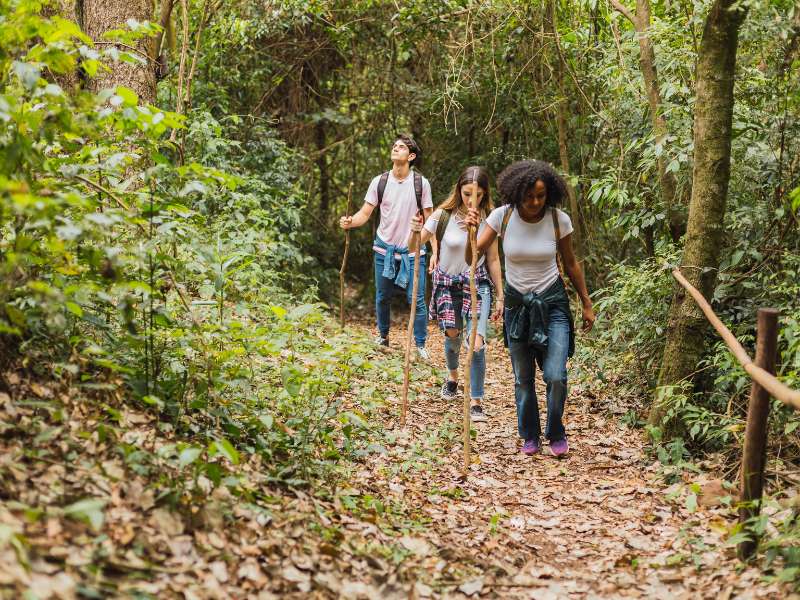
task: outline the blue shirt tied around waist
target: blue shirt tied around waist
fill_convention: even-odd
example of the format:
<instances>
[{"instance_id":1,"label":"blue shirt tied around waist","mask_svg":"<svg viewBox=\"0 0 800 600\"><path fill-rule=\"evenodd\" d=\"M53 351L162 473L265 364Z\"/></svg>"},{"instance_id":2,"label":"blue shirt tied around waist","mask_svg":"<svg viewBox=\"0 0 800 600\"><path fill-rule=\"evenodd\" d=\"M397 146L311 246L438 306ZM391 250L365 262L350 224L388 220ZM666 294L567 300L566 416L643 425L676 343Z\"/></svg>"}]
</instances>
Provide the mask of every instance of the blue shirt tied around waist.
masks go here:
<instances>
[{"instance_id":1,"label":"blue shirt tied around waist","mask_svg":"<svg viewBox=\"0 0 800 600\"><path fill-rule=\"evenodd\" d=\"M401 247L394 245L390 245L383 241L380 237L376 236L374 241L374 245L386 251L386 259L384 261L382 275L384 277L393 280L394 284L401 288L405 289L408 285L411 271L409 255L409 251L407 247ZM399 269L395 268L395 254L400 255L400 262Z\"/></svg>"},{"instance_id":2,"label":"blue shirt tied around waist","mask_svg":"<svg viewBox=\"0 0 800 600\"><path fill-rule=\"evenodd\" d=\"M563 282L559 277L552 285L538 294L534 292L523 294L506 283L505 300L506 316L504 320L505 337L507 346L509 340L526 342L529 347L536 353L537 361L541 364L541 358L547 350L548 342L547 332L548 328L550 311L554 309L560 309L568 316L570 333L568 356L572 356L574 352L575 330L568 297Z\"/></svg>"}]
</instances>

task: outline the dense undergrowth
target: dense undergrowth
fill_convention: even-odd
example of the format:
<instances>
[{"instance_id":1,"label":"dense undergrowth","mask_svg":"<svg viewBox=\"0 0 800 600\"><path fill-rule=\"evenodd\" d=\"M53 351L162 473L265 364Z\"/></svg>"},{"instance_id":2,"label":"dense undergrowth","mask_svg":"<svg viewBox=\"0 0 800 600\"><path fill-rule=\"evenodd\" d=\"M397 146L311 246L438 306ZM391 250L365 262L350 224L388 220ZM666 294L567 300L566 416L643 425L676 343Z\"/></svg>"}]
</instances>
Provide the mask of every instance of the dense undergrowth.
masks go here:
<instances>
[{"instance_id":1,"label":"dense undergrowth","mask_svg":"<svg viewBox=\"0 0 800 600\"><path fill-rule=\"evenodd\" d=\"M7 593L104 595L124 592L134 597L153 597L145 574L161 573L168 538L206 527L232 544L247 538L247 527L228 529L232 521L265 525L281 505L275 490L307 489L329 501L353 465L382 450L377 408L383 404L384 389L352 384L358 379L398 378L396 360L377 373L364 339L340 332L317 301L315 263L306 250L313 241L302 219L296 155L264 125L248 123L250 139L245 143L226 135L226 126L201 109L183 116L140 102L133 91L121 86L98 93L66 93L57 82L82 57L101 70L113 57L86 46L88 40L68 21L43 19L28 3L0 21L0 38L14 41L3 49L0 106L2 161L0 165L2 280L0 287L2 349L0 507L0 582ZM131 531L132 511L151 516L143 531ZM128 41L151 30L134 27L117 35ZM53 578L43 565L49 562L66 570ZM364 510L360 496L347 511Z\"/></svg>"}]
</instances>

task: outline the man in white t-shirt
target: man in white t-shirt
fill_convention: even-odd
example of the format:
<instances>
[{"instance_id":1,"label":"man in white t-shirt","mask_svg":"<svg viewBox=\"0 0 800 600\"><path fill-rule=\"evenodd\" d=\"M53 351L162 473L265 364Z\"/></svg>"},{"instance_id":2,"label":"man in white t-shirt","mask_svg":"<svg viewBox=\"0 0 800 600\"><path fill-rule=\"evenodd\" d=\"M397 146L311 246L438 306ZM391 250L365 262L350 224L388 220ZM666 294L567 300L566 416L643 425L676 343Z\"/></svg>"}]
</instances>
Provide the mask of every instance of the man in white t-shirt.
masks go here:
<instances>
[{"instance_id":1,"label":"man in white t-shirt","mask_svg":"<svg viewBox=\"0 0 800 600\"><path fill-rule=\"evenodd\" d=\"M421 210L425 219L431 214L433 206L430 184L427 179L411 168L418 163L421 153L418 145L410 136L400 135L393 144L391 152L392 170L372 178L362 208L351 217L343 216L340 220L340 228L347 229L359 227L367 223L375 208L379 207L379 224L373 246L374 255L377 323L379 334L377 343L387 346L390 323L390 306L392 295L403 290L410 305L413 286L413 275L419 277L414 333L418 355L425 360L429 359L425 346L427 334L427 309L425 303L426 257L424 248L419 251L419 262L416 253L408 253L407 242L411 229L411 219ZM415 268L418 261L420 269Z\"/></svg>"}]
</instances>

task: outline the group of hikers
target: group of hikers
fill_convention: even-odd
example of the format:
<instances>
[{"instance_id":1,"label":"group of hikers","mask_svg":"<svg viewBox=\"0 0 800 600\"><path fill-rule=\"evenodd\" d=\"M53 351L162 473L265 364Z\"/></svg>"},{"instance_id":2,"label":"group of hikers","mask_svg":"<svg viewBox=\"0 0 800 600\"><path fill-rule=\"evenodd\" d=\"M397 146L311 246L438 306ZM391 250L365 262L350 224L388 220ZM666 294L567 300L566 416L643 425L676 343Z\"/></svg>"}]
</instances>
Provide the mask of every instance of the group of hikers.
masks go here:
<instances>
[{"instance_id":1,"label":"group of hikers","mask_svg":"<svg viewBox=\"0 0 800 600\"><path fill-rule=\"evenodd\" d=\"M477 333L470 375L470 418L474 421L487 420L482 404L486 366L485 346L488 321L503 319L504 337L513 368L518 429L524 455L534 455L542 449L541 425L534 385L536 363L546 384L547 417L544 435L554 456L564 456L569 450L563 419L567 390L567 360L574 352L575 328L566 290L558 265L558 257L580 298L584 331L591 330L595 317L582 270L571 246L573 227L569 216L557 208L567 194L566 184L550 164L541 160L523 160L507 166L498 177L496 186L503 204L495 209L491 200L489 172L481 166L469 166L460 174L449 197L434 210L430 183L414 168L421 156L420 148L410 135L398 135L391 149L392 169L372 179L360 211L340 219L341 229L357 228L367 223L376 207L380 219L373 245L374 257L378 344L388 346L391 296L403 291L409 303L415 302L414 339L419 359L430 360L426 347L428 313L437 320L443 334L447 375L441 389L441 397L452 400L458 393L459 354L472 324L469 227L477 228L478 263L474 278L477 294ZM426 262L433 279L429 310L425 304ZM502 238L505 267L504 286L497 240ZM412 298L412 277L418 277L417 298ZM429 257L424 247L429 240L433 248Z\"/></svg>"}]
</instances>

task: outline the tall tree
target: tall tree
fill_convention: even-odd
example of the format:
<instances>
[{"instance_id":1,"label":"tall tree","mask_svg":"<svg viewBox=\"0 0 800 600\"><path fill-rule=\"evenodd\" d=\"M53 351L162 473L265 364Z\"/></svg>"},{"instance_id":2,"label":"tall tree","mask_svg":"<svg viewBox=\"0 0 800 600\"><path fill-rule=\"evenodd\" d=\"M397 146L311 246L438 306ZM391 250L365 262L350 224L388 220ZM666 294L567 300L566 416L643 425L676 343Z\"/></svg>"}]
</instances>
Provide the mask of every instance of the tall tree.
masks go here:
<instances>
[{"instance_id":1,"label":"tall tree","mask_svg":"<svg viewBox=\"0 0 800 600\"><path fill-rule=\"evenodd\" d=\"M686 225L684 217L678 207L686 203L680 195L677 180L673 173L667 169L667 156L663 150L668 131L667 122L663 112L663 105L656 64L655 52L650 39L651 12L649 0L636 0L636 8L634 13L618 0L610 0L612 6L630 21L637 35L640 50L639 62L646 90L653 131L656 144L662 148L656 159L662 201L669 216L669 227L673 241L677 242L685 231Z\"/></svg>"},{"instance_id":2,"label":"tall tree","mask_svg":"<svg viewBox=\"0 0 800 600\"><path fill-rule=\"evenodd\" d=\"M737 0L715 0L706 18L698 59L696 78L696 97L694 119L694 159L692 191L684 252L680 268L688 280L708 298L712 297L716 284L721 253L725 245L724 221L730 172L732 120L734 101L734 81L739 29L746 15L746 8L739 6ZM674 385L692 378L702 357L708 327L704 315L682 288L676 286L671 307L666 341L659 377L659 387ZM665 414L665 405L655 402L650 414L650 424L660 424ZM675 424L667 424L667 435L675 433Z\"/></svg>"},{"instance_id":3,"label":"tall tree","mask_svg":"<svg viewBox=\"0 0 800 600\"><path fill-rule=\"evenodd\" d=\"M564 75L567 68L566 59L560 46L558 27L558 15L556 2L554 0L548 4L546 12L546 19L552 30L557 55L555 63L555 72L559 97L556 109L556 119L558 135L558 143L561 168L565 175L570 175L571 171L567 144L568 132L568 125L567 114L569 102L564 83ZM568 181L567 187L571 218L574 226L575 253L579 261L583 261L585 248L584 239L584 227L579 209L577 196L573 185Z\"/></svg>"},{"instance_id":4,"label":"tall tree","mask_svg":"<svg viewBox=\"0 0 800 600\"><path fill-rule=\"evenodd\" d=\"M131 19L142 21L151 20L153 11L153 0L82 0L83 29L96 42L103 42L103 34L111 30L125 27L126 22ZM155 99L155 70L152 63L152 43L147 37L138 41L134 51L120 46L120 51L130 51L144 60L146 64L134 64L118 61L110 71L99 72L90 82L90 88L94 91L119 85L123 85L134 90L142 101L152 103Z\"/></svg>"}]
</instances>

